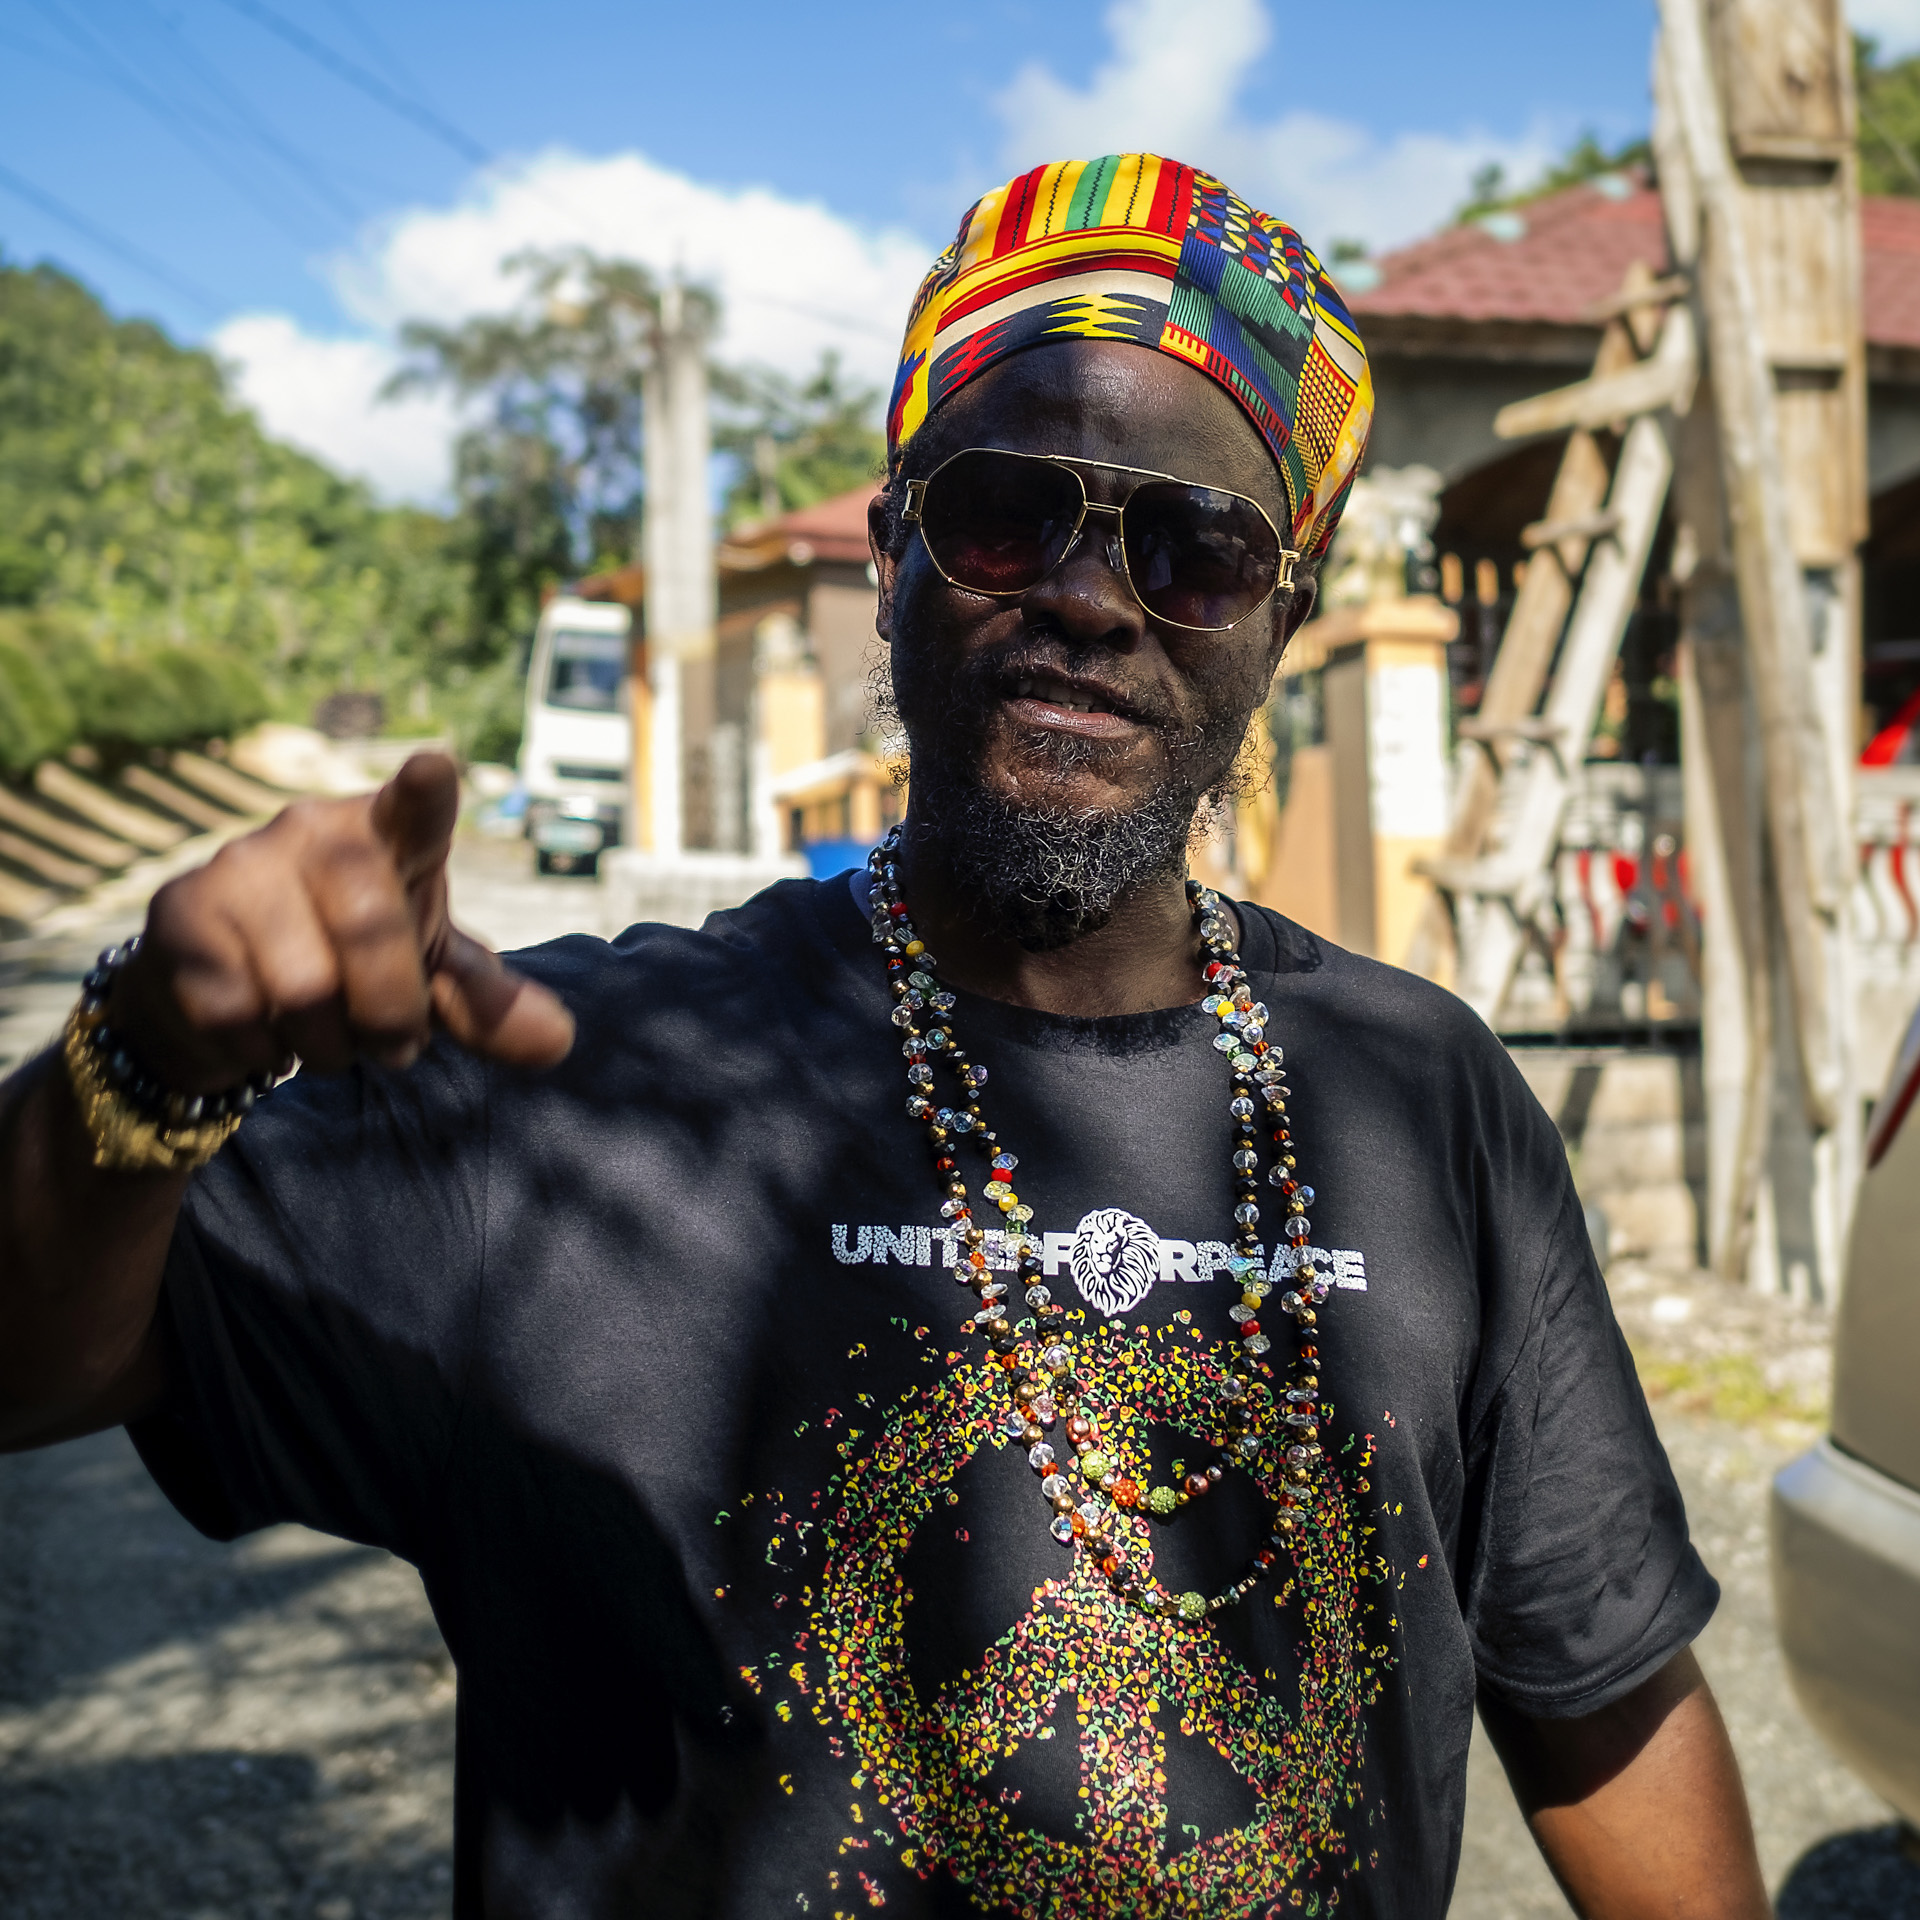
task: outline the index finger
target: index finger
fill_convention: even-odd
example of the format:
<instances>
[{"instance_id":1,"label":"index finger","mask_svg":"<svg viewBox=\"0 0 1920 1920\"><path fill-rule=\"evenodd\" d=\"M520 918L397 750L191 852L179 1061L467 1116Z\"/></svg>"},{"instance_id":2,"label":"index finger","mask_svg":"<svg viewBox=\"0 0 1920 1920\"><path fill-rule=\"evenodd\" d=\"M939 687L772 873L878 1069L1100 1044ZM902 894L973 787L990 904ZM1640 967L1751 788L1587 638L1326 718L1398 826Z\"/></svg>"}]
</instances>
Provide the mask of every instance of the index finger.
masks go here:
<instances>
[{"instance_id":1,"label":"index finger","mask_svg":"<svg viewBox=\"0 0 1920 1920\"><path fill-rule=\"evenodd\" d=\"M454 761L437 751L412 755L374 797L371 814L373 828L390 849L404 884L410 884L447 859L459 810L459 778Z\"/></svg>"}]
</instances>

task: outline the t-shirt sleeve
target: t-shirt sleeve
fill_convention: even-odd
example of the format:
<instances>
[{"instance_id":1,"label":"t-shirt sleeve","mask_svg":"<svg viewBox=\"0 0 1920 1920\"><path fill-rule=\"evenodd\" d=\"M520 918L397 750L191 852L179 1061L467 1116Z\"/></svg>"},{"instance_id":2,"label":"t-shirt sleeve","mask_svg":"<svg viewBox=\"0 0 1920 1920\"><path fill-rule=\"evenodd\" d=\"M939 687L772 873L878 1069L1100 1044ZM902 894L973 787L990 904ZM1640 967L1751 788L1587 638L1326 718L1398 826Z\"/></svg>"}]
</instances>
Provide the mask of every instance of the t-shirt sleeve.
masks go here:
<instances>
[{"instance_id":1,"label":"t-shirt sleeve","mask_svg":"<svg viewBox=\"0 0 1920 1920\"><path fill-rule=\"evenodd\" d=\"M1521 1125L1515 1181L1506 1194L1507 1240L1532 1269L1498 1273L1487 1318L1477 1416L1468 1437L1464 1608L1481 1685L1524 1713L1547 1718L1595 1712L1630 1690L1700 1633L1718 1601L1718 1588L1690 1542L1684 1505L1607 1296L1558 1139L1514 1075L1515 1091L1538 1121Z\"/></svg>"},{"instance_id":2,"label":"t-shirt sleeve","mask_svg":"<svg viewBox=\"0 0 1920 1920\"><path fill-rule=\"evenodd\" d=\"M442 1044L406 1074L361 1070L325 1078L303 1074L275 1092L191 1186L169 1255L162 1295L162 1331L169 1344L169 1400L131 1430L136 1447L170 1499L201 1530L224 1539L274 1522L295 1521L420 1560L429 1551L457 1420L483 1269L487 1128L486 1069Z\"/></svg>"}]
</instances>

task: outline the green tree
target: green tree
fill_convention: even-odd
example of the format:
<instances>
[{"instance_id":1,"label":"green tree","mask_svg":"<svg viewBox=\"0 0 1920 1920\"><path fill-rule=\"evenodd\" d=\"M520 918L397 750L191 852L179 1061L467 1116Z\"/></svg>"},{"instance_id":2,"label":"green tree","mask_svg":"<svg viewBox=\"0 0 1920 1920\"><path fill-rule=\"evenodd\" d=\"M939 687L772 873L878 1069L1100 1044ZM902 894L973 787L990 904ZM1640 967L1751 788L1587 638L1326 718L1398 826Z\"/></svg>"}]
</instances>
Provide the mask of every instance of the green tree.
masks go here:
<instances>
[{"instance_id":1,"label":"green tree","mask_svg":"<svg viewBox=\"0 0 1920 1920\"><path fill-rule=\"evenodd\" d=\"M542 588L572 574L606 568L637 556L644 503L643 377L661 319L662 286L639 264L572 250L519 253L504 264L520 286L514 308L449 328L415 321L402 330L413 359L390 386L397 393L436 387L484 404L485 415L462 436L457 457L457 483L473 580L475 632L519 631L532 621ZM731 525L809 504L876 476L884 456L877 391L851 384L830 352L811 374L799 379L762 367L713 367L715 448L733 464L724 515ZM717 330L721 309L710 290L682 287L682 312L709 335Z\"/></svg>"},{"instance_id":2,"label":"green tree","mask_svg":"<svg viewBox=\"0 0 1920 1920\"><path fill-rule=\"evenodd\" d=\"M1920 198L1920 55L1884 63L1874 38L1854 35L1858 154L1862 192ZM1472 176L1468 199L1455 216L1462 221L1518 206L1599 175L1632 167L1651 168L1651 147L1645 139L1635 139L1608 150L1590 130L1525 188L1513 189L1500 165L1492 163Z\"/></svg>"},{"instance_id":3,"label":"green tree","mask_svg":"<svg viewBox=\"0 0 1920 1920\"><path fill-rule=\"evenodd\" d=\"M645 267L578 249L521 252L504 264L521 288L514 309L449 327L411 321L402 330L412 361L389 385L394 393L438 388L485 405L485 415L459 439L455 473L473 592L470 621L475 657L496 655L505 638L532 624L543 587L575 573L629 560L636 554L644 488L641 382L660 315L661 290ZM712 328L719 311L709 292L689 287L680 296L692 322Z\"/></svg>"},{"instance_id":4,"label":"green tree","mask_svg":"<svg viewBox=\"0 0 1920 1920\"><path fill-rule=\"evenodd\" d=\"M43 658L44 649L32 643L19 614L0 614L0 773L13 777L25 773L40 760L63 751L77 737L78 719L59 682Z\"/></svg>"},{"instance_id":5,"label":"green tree","mask_svg":"<svg viewBox=\"0 0 1920 1920\"><path fill-rule=\"evenodd\" d=\"M1877 194L1920 197L1920 55L1882 65L1876 43L1866 36L1855 35L1858 142L1862 191Z\"/></svg>"},{"instance_id":6,"label":"green tree","mask_svg":"<svg viewBox=\"0 0 1920 1920\"><path fill-rule=\"evenodd\" d=\"M723 409L713 434L716 448L734 456L735 474L726 499L725 516L730 526L772 517L838 494L878 477L885 463L885 438L877 423L881 396L878 390L849 384L834 353L827 352L814 373L800 381L768 368L716 372L715 387Z\"/></svg>"},{"instance_id":7,"label":"green tree","mask_svg":"<svg viewBox=\"0 0 1920 1920\"><path fill-rule=\"evenodd\" d=\"M1471 176L1468 199L1455 214L1456 222L1477 219L1489 213L1516 208L1600 176L1651 165L1651 148L1646 138L1635 138L1612 148L1605 147L1593 130L1584 131L1560 158L1548 164L1532 182L1516 189L1509 183L1504 166L1492 161Z\"/></svg>"},{"instance_id":8,"label":"green tree","mask_svg":"<svg viewBox=\"0 0 1920 1920\"><path fill-rule=\"evenodd\" d=\"M180 347L149 322L114 319L82 284L51 267L0 266L0 608L14 608L5 637L59 687L83 734L113 722L115 740L205 737L264 707L304 720L317 698L345 684L383 691L404 711L415 688L440 685L461 658L469 570L456 527L432 513L380 507L365 488L271 439L232 397L225 372L211 355ZM104 704L109 683L127 695L114 709ZM133 718L127 701L150 703L149 719Z\"/></svg>"}]
</instances>

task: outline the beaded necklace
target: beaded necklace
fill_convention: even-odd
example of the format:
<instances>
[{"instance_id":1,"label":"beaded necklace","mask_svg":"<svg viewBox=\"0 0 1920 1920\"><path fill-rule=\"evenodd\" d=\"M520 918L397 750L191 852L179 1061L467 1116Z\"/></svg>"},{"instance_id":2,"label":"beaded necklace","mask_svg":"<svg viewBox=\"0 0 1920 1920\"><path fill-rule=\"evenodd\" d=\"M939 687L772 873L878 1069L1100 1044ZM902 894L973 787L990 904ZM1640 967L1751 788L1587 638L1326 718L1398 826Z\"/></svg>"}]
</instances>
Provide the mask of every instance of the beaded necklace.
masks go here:
<instances>
[{"instance_id":1,"label":"beaded necklace","mask_svg":"<svg viewBox=\"0 0 1920 1920\"><path fill-rule=\"evenodd\" d=\"M1241 1292L1230 1310L1240 1349L1220 1380L1216 1458L1175 1485L1145 1485L1103 1437L1102 1393L1079 1364L1078 1335L1046 1285L1033 1213L1011 1185L1017 1159L986 1124L979 1103L988 1070L972 1060L952 1030L956 996L938 981L937 963L915 932L897 878L898 826L869 857L873 937L884 956L909 1081L908 1117L926 1125L944 1220L964 1250L950 1270L975 1301L962 1330L983 1334L1009 1392L1007 1433L1024 1444L1059 1543L1082 1542L1115 1595L1149 1613L1193 1623L1242 1599L1276 1562L1312 1501L1315 1469L1321 1460L1317 1309L1330 1289L1331 1256L1309 1245L1312 1188L1298 1182L1281 1048L1266 1038L1268 1009L1256 1001L1238 960L1233 925L1217 893L1188 880L1209 993L1200 1005L1221 1023L1213 1042L1231 1069L1235 1247L1227 1265ZM1147 1522L1164 1523L1220 1482L1230 1464L1253 1468L1270 1447L1283 1447L1273 1525L1243 1577L1217 1594L1173 1593L1152 1577ZM1296 1322L1295 1352L1284 1386L1264 1359L1272 1343L1258 1316L1272 1285L1258 1229L1259 1121L1264 1114L1273 1150L1267 1178L1284 1199L1283 1247L1272 1268L1290 1272L1278 1305ZM999 1216L1002 1258L989 1256L987 1229L976 1220L957 1155L970 1139L989 1161L982 1196ZM936 1065L958 1084L953 1106L936 1100ZM1010 1306L1009 1269L1032 1318ZM1048 1437L1063 1423L1062 1447Z\"/></svg>"}]
</instances>

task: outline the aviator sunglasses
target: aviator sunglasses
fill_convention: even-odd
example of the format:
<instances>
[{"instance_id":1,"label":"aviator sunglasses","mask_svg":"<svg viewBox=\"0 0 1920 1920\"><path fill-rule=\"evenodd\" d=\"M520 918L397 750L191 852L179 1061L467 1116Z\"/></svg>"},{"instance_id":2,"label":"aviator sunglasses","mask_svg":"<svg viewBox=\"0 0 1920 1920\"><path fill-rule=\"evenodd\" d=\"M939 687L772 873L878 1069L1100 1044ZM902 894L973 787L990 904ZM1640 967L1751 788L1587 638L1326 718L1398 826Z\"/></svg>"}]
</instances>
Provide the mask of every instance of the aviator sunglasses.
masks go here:
<instances>
[{"instance_id":1,"label":"aviator sunglasses","mask_svg":"<svg viewBox=\"0 0 1920 1920\"><path fill-rule=\"evenodd\" d=\"M1267 512L1249 496L1143 469L1070 457L972 447L952 455L925 478L908 481L903 520L917 526L931 561L949 585L989 597L1019 597L1049 575L1077 546L1090 516L1104 516L1114 524L1124 581L1145 612L1168 626L1199 632L1224 632L1257 611L1277 590L1290 586L1299 552L1288 548ZM1081 468L1134 476L1135 483L1117 505L1094 503L1087 495Z\"/></svg>"}]
</instances>

